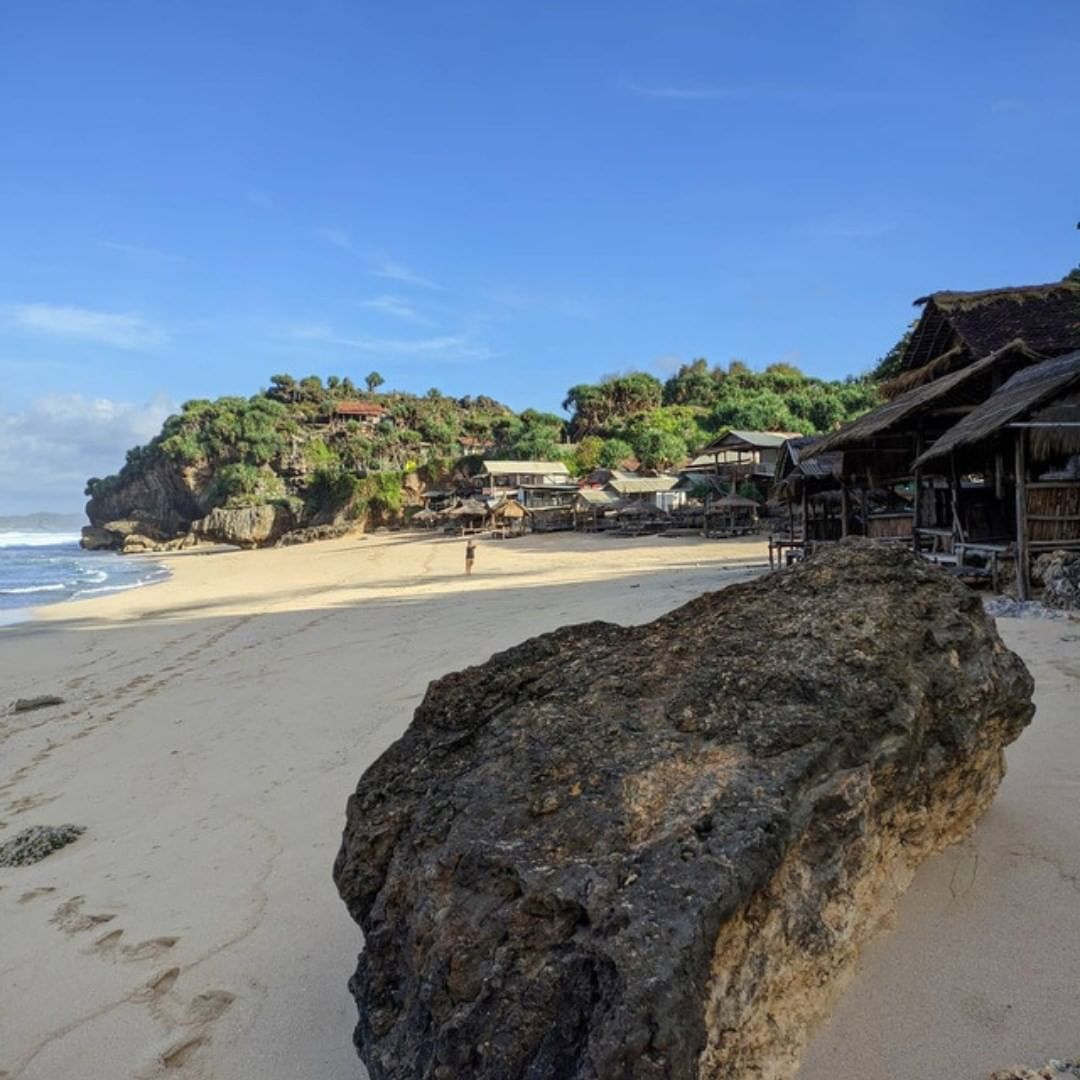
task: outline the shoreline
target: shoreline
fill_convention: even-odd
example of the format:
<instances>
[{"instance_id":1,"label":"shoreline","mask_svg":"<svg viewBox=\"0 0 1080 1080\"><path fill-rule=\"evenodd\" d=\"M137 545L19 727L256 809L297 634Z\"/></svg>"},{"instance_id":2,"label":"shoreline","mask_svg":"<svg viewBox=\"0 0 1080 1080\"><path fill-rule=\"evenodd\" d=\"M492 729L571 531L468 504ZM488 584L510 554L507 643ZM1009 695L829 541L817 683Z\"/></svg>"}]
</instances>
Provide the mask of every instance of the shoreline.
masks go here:
<instances>
[{"instance_id":1,"label":"shoreline","mask_svg":"<svg viewBox=\"0 0 1080 1080\"><path fill-rule=\"evenodd\" d=\"M627 624L649 621L706 591L756 576L766 562L764 541L599 537L572 533L480 542L475 573L465 578L463 540L412 533L375 534L280 549L187 551L140 556L167 564L173 574L156 586L45 606L0 635L0 681L10 698L56 693L66 701L57 709L0 718L0 838L37 823L86 825L82 838L32 867L0 870L0 919L8 932L0 1002L0 1072L13 1080L49 1080L66 1075L199 1078L364 1077L350 1040L356 1014L346 986L362 941L329 879L349 796L363 770L403 732L431 680L555 627L597 619ZM1008 756L1010 771L991 810L969 840L926 862L897 909L896 928L872 941L834 1015L810 1046L799 1080L858 1074L915 1080L936 1070L954 1080L984 1080L994 1067L1075 1053L1073 971L1080 967L1080 908L1068 880L1080 880L1080 733L1074 718L1080 675L1079 627L1057 621L1001 619L998 628L1036 674L1038 714Z\"/></svg>"}]
</instances>

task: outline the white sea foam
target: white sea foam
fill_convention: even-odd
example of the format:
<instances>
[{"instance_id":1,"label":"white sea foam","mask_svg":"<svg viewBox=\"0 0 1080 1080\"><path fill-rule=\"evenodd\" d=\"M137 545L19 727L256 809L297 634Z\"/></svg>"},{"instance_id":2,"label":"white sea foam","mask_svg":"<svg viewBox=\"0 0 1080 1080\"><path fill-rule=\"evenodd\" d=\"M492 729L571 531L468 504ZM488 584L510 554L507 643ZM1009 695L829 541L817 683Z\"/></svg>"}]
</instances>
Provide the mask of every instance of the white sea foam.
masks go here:
<instances>
[{"instance_id":1,"label":"white sea foam","mask_svg":"<svg viewBox=\"0 0 1080 1080\"><path fill-rule=\"evenodd\" d=\"M23 546L35 547L54 546L78 543L80 536L76 533L62 533L38 531L2 531L0 535L0 548Z\"/></svg>"},{"instance_id":2,"label":"white sea foam","mask_svg":"<svg viewBox=\"0 0 1080 1080\"><path fill-rule=\"evenodd\" d=\"M53 583L49 584L23 587L17 587L4 589L0 589L0 595L17 595L43 592L62 591L67 587L61 583Z\"/></svg>"}]
</instances>

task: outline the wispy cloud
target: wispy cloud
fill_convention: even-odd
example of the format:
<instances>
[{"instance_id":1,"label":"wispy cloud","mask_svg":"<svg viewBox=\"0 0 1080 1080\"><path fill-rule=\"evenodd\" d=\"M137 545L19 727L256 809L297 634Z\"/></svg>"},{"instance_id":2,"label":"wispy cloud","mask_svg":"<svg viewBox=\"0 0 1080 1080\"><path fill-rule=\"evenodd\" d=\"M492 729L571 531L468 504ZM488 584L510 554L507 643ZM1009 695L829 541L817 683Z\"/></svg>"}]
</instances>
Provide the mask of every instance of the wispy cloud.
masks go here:
<instances>
[{"instance_id":1,"label":"wispy cloud","mask_svg":"<svg viewBox=\"0 0 1080 1080\"><path fill-rule=\"evenodd\" d=\"M79 340L131 350L143 349L163 343L168 338L162 328L135 314L103 312L79 307L37 303L10 306L7 310L9 323L20 330L74 340Z\"/></svg>"},{"instance_id":2,"label":"wispy cloud","mask_svg":"<svg viewBox=\"0 0 1080 1080\"><path fill-rule=\"evenodd\" d=\"M695 102L753 102L769 105L791 106L819 110L877 107L913 107L929 103L925 97L913 93L884 91L877 88L767 85L733 85L702 83L645 83L623 79L617 85L622 92L636 96L661 100Z\"/></svg>"},{"instance_id":3,"label":"wispy cloud","mask_svg":"<svg viewBox=\"0 0 1080 1080\"><path fill-rule=\"evenodd\" d=\"M352 237L346 230L336 227L325 226L316 230L316 234L324 243L362 257L368 262L369 272L374 276L408 286L441 291L442 286L418 273L404 263L365 252L354 242Z\"/></svg>"},{"instance_id":4,"label":"wispy cloud","mask_svg":"<svg viewBox=\"0 0 1080 1080\"><path fill-rule=\"evenodd\" d=\"M458 361L487 359L495 355L489 348L477 344L464 334L446 335L407 339L391 338L356 337L340 334L325 324L312 324L293 328L291 335L295 340L317 342L341 346L366 352L405 357L420 357L451 362Z\"/></svg>"},{"instance_id":5,"label":"wispy cloud","mask_svg":"<svg viewBox=\"0 0 1080 1080\"><path fill-rule=\"evenodd\" d=\"M399 297L388 295L382 295L361 302L361 307L389 316L419 325L433 326L432 320L421 314L414 305Z\"/></svg>"},{"instance_id":6,"label":"wispy cloud","mask_svg":"<svg viewBox=\"0 0 1080 1080\"><path fill-rule=\"evenodd\" d=\"M179 264L190 262L186 257L166 252L150 247L109 240L99 242L102 248L141 260L147 261Z\"/></svg>"},{"instance_id":7,"label":"wispy cloud","mask_svg":"<svg viewBox=\"0 0 1080 1080\"><path fill-rule=\"evenodd\" d=\"M324 242L347 251L355 252L356 250L348 233L341 229L332 227L323 227L317 230L317 234Z\"/></svg>"},{"instance_id":8,"label":"wispy cloud","mask_svg":"<svg viewBox=\"0 0 1080 1080\"><path fill-rule=\"evenodd\" d=\"M375 276L404 284L431 290L441 290L442 286L431 280L420 275L402 263L391 261L380 261L376 260L371 271Z\"/></svg>"},{"instance_id":9,"label":"wispy cloud","mask_svg":"<svg viewBox=\"0 0 1080 1080\"><path fill-rule=\"evenodd\" d=\"M646 84L623 79L619 85L623 91L640 96L660 99L694 101L729 101L744 100L753 94L749 87L700 84Z\"/></svg>"}]
</instances>

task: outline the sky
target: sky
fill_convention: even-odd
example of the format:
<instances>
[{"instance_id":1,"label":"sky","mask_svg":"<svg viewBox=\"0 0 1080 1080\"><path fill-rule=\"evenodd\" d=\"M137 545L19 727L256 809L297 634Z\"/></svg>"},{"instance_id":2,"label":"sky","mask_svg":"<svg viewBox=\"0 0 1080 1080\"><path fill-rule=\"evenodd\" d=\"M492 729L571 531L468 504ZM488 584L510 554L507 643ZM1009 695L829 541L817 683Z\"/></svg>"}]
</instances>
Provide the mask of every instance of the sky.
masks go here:
<instances>
[{"instance_id":1,"label":"sky","mask_svg":"<svg viewBox=\"0 0 1080 1080\"><path fill-rule=\"evenodd\" d=\"M1080 262L1080 82L1080 5L1073 0L685 0L364 2L352 0L5 0L0 22L0 513L80 508L85 477L116 471L128 446L145 441L184 399L257 392L274 372L385 376L388 388L495 396L512 406L558 410L567 387L633 368L664 376L691 358L793 363L822 378L865 372L900 336L925 292L1054 281Z\"/></svg>"}]
</instances>

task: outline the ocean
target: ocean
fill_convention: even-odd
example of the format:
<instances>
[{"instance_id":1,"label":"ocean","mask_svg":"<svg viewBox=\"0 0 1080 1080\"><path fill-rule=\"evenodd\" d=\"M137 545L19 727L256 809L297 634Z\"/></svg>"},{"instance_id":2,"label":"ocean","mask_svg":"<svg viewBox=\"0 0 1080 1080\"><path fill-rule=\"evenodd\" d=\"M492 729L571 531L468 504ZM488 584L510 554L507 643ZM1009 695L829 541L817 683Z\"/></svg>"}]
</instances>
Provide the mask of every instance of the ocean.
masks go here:
<instances>
[{"instance_id":1,"label":"ocean","mask_svg":"<svg viewBox=\"0 0 1080 1080\"><path fill-rule=\"evenodd\" d=\"M78 534L31 530L8 531L0 530L0 621L8 621L15 610L131 589L159 582L169 576L169 571L163 566L138 558L125 557L111 552L87 552L78 547Z\"/></svg>"}]
</instances>

